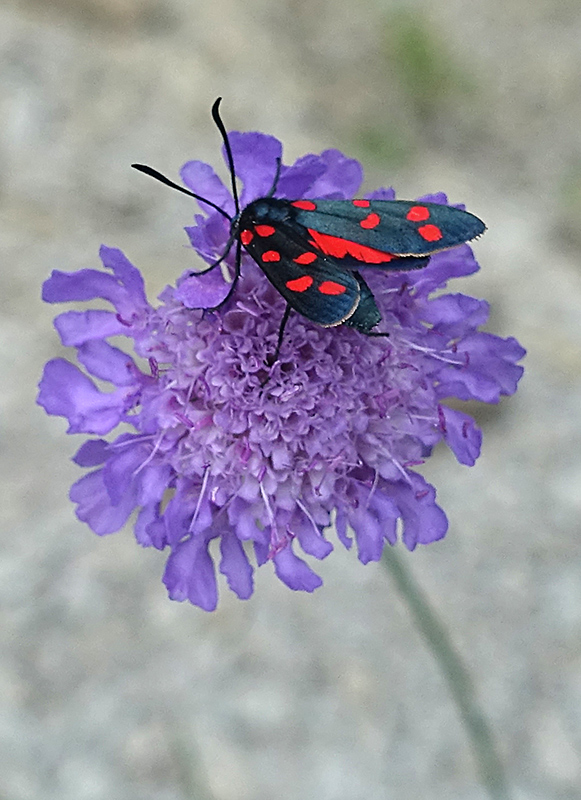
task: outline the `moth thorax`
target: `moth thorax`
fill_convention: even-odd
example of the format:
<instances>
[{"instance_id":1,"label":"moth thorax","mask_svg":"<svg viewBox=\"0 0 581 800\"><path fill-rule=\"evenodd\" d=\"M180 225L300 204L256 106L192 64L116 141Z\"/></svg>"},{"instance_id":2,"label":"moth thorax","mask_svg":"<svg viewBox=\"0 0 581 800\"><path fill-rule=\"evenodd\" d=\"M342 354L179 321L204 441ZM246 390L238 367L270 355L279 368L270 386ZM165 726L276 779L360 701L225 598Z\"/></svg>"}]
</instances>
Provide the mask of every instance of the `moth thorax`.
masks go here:
<instances>
[{"instance_id":1,"label":"moth thorax","mask_svg":"<svg viewBox=\"0 0 581 800\"><path fill-rule=\"evenodd\" d=\"M249 212L254 221L259 221L281 222L289 218L288 202L271 199L266 200L258 200L248 206L245 212Z\"/></svg>"}]
</instances>

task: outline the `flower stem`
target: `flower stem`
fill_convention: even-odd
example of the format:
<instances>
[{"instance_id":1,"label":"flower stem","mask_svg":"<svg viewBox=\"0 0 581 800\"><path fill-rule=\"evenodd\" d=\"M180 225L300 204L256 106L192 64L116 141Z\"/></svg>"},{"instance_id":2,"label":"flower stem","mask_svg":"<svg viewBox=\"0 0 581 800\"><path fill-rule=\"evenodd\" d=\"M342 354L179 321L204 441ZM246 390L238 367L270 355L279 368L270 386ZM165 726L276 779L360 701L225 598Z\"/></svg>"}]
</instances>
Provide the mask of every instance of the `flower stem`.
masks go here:
<instances>
[{"instance_id":1,"label":"flower stem","mask_svg":"<svg viewBox=\"0 0 581 800\"><path fill-rule=\"evenodd\" d=\"M471 743L482 783L492 800L510 800L510 793L504 771L503 765L499 756L491 729L478 703L473 683L468 670L455 648L445 627L431 607L426 597L416 583L401 558L392 547L385 547L382 561L407 605L415 623L421 632L438 663L460 715Z\"/></svg>"},{"instance_id":2,"label":"flower stem","mask_svg":"<svg viewBox=\"0 0 581 800\"><path fill-rule=\"evenodd\" d=\"M170 739L171 753L173 757L175 766L175 781L177 785L183 792L183 796L195 800L215 800L214 795L210 788L208 777L203 765L195 740L195 734L186 735L178 720L168 716L169 724L174 726L167 729L177 731Z\"/></svg>"}]
</instances>

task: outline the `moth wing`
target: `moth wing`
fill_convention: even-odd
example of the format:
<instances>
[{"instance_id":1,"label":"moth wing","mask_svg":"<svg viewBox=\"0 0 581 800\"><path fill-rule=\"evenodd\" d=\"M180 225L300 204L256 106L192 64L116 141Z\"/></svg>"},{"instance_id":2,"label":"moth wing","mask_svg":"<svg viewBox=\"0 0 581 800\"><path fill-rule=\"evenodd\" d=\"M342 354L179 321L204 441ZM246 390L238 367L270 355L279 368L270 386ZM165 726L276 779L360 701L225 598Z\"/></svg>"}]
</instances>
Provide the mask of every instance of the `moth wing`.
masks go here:
<instances>
[{"instance_id":1,"label":"moth wing","mask_svg":"<svg viewBox=\"0 0 581 800\"><path fill-rule=\"evenodd\" d=\"M373 293L359 272L353 272L354 276L359 284L361 299L355 311L345 323L345 324L354 328L367 335L382 319L381 314L377 307Z\"/></svg>"},{"instance_id":2,"label":"moth wing","mask_svg":"<svg viewBox=\"0 0 581 800\"><path fill-rule=\"evenodd\" d=\"M374 266L385 269L410 269L420 265L408 261L408 266L394 265L391 260L382 263L377 256L364 254L366 248L396 257L424 257L472 240L484 232L486 226L479 218L468 212L449 206L421 201L381 200L358 200L352 201L312 200L313 209L294 208L294 217L296 222L308 229L322 251L338 260L350 256L356 260L359 266ZM358 249L364 248L361 259L356 254Z\"/></svg>"},{"instance_id":3,"label":"moth wing","mask_svg":"<svg viewBox=\"0 0 581 800\"><path fill-rule=\"evenodd\" d=\"M303 316L323 326L335 326L343 323L355 312L360 300L360 285L352 273L338 267L334 260L313 247L300 227L277 221L275 225L250 225L240 234L243 245L276 289L293 309Z\"/></svg>"}]
</instances>

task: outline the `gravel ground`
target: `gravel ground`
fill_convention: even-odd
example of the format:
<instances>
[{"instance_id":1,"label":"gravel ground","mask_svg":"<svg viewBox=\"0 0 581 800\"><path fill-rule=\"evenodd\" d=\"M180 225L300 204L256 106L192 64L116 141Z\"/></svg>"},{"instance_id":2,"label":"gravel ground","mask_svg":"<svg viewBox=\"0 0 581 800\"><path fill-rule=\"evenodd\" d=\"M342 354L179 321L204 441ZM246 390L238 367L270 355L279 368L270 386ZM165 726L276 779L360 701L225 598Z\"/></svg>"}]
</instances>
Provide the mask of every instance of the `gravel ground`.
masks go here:
<instances>
[{"instance_id":1,"label":"gravel ground","mask_svg":"<svg viewBox=\"0 0 581 800\"><path fill-rule=\"evenodd\" d=\"M182 271L189 257L181 229L193 211L187 199L149 183L128 168L131 161L147 162L171 174L189 157L218 163L219 144L208 110L219 93L228 127L270 131L284 140L289 158L337 145L366 162L369 186L394 182L401 197L442 189L486 219L490 230L475 248L484 270L463 288L493 303L491 330L518 337L530 352L519 394L495 408L475 411L486 433L482 458L473 469L462 468L441 450L426 470L452 523L447 539L404 558L447 626L472 673L481 703L495 731L516 800L570 800L581 797L581 414L581 292L579 214L581 210L581 14L577 3L522 0L478 6L465 0L355 4L340 0L247 0L4 0L0 9L0 239L4 254L2 274L2 527L0 634L0 797L9 800L372 800L483 800L470 747L437 665L380 565L363 566L340 549L320 567L326 586L311 596L291 593L263 568L252 600L242 604L225 591L214 614L168 601L159 579L164 555L136 548L129 531L100 540L75 519L66 492L79 473L68 459L76 449L63 420L46 417L33 401L43 361L62 352L51 329L52 310L39 302L39 285L53 268L69 270L94 265L100 242L121 247L145 273L151 297ZM442 60L444 93L422 93L423 77L436 72L437 60L418 67L394 58L407 20L417 21Z\"/></svg>"}]
</instances>

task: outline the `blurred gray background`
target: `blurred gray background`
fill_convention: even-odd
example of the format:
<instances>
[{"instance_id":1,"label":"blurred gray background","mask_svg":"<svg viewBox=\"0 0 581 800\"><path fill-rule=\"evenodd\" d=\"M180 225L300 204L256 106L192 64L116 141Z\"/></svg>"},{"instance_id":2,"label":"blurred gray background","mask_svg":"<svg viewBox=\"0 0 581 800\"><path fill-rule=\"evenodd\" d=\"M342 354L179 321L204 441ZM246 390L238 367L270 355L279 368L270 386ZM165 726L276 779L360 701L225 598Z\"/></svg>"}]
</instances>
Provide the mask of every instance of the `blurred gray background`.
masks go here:
<instances>
[{"instance_id":1,"label":"blurred gray background","mask_svg":"<svg viewBox=\"0 0 581 800\"><path fill-rule=\"evenodd\" d=\"M581 100L581 8L578 1L370 0L3 0L0 4L0 233L2 248L2 504L0 716L0 799L12 800L483 800L471 748L438 666L381 564L362 565L340 548L318 567L326 585L313 595L291 593L263 567L253 599L241 603L224 588L215 614L168 601L160 577L166 555L136 547L129 530L101 540L76 520L66 492L81 472L68 460L82 440L66 437L64 420L46 417L33 401L43 361L62 353L50 324L55 309L39 303L40 286L51 270L96 266L99 243L121 247L145 274L151 299L193 261L181 227L190 222L194 204L130 170L132 161L149 163L175 177L180 164L195 157L220 166L220 143L208 110L219 94L228 128L270 132L285 141L286 159L336 146L365 163L368 188L393 184L402 198L443 189L486 220L490 230L475 248L483 269L478 276L450 288L487 298L492 303L491 331L517 336L529 352L519 394L496 407L473 409L485 432L482 458L472 470L458 465L443 448L425 469L451 522L448 538L404 558L447 626L475 681L478 697L492 725L517 800L570 800L581 797Z\"/></svg>"}]
</instances>

